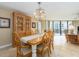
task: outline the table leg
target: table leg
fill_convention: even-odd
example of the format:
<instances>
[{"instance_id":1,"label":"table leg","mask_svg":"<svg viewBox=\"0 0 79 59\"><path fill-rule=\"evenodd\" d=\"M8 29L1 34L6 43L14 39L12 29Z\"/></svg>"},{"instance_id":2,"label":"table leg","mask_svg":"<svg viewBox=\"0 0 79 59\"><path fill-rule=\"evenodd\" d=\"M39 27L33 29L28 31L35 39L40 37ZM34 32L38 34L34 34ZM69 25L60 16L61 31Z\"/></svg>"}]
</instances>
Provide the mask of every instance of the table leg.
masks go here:
<instances>
[{"instance_id":1,"label":"table leg","mask_svg":"<svg viewBox=\"0 0 79 59\"><path fill-rule=\"evenodd\" d=\"M32 45L32 57L36 57L36 45Z\"/></svg>"}]
</instances>

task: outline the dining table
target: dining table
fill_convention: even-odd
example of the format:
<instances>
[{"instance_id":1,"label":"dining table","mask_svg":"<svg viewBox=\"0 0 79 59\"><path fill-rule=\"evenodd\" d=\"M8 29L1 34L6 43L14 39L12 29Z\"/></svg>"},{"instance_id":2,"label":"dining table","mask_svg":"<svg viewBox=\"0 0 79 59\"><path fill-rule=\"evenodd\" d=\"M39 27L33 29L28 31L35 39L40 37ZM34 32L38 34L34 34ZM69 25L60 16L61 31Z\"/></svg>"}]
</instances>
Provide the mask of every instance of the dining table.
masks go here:
<instances>
[{"instance_id":1,"label":"dining table","mask_svg":"<svg viewBox=\"0 0 79 59\"><path fill-rule=\"evenodd\" d=\"M36 34L28 36L22 37L20 40L22 41L20 42L27 43L32 46L32 57L36 57L37 56L36 52L37 46L38 45L40 44L42 40L42 35L43 37L44 33L39 33L41 34Z\"/></svg>"}]
</instances>

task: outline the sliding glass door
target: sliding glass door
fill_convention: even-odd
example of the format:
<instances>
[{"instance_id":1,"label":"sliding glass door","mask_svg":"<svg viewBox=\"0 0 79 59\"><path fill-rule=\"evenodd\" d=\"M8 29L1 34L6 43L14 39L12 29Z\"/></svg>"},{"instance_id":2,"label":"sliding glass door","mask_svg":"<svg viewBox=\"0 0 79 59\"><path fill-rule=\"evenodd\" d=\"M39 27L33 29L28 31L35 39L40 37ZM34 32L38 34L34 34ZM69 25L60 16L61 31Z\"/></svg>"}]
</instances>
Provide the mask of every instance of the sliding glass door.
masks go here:
<instances>
[{"instance_id":1,"label":"sliding glass door","mask_svg":"<svg viewBox=\"0 0 79 59\"><path fill-rule=\"evenodd\" d=\"M45 27L40 23L42 22L38 22L38 26L37 27L39 32L41 33L43 29L43 31L46 29L46 30L51 29L54 31L55 35L63 35L68 32L69 25L73 22L71 21L57 21L47 20L46 23L44 23L46 27L45 28L44 30L42 27Z\"/></svg>"},{"instance_id":2,"label":"sliding glass door","mask_svg":"<svg viewBox=\"0 0 79 59\"><path fill-rule=\"evenodd\" d=\"M63 34L67 33L68 29L68 21L61 21L61 35L65 35Z\"/></svg>"},{"instance_id":3,"label":"sliding glass door","mask_svg":"<svg viewBox=\"0 0 79 59\"><path fill-rule=\"evenodd\" d=\"M54 31L55 35L65 35L63 34L67 33L68 29L68 21L54 21L54 25L53 23L54 27Z\"/></svg>"},{"instance_id":4,"label":"sliding glass door","mask_svg":"<svg viewBox=\"0 0 79 59\"><path fill-rule=\"evenodd\" d=\"M52 29L54 31L55 35L63 35L68 32L68 22L71 22L69 21L46 21L46 29Z\"/></svg>"}]
</instances>

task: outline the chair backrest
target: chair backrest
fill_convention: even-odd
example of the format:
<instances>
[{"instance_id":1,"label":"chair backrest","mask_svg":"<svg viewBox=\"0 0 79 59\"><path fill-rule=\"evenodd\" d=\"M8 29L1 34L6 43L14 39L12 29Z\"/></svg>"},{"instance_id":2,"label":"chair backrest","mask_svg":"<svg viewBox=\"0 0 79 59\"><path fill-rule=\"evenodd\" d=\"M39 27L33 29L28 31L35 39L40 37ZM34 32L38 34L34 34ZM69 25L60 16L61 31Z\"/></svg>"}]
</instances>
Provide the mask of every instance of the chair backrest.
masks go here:
<instances>
[{"instance_id":1,"label":"chair backrest","mask_svg":"<svg viewBox=\"0 0 79 59\"><path fill-rule=\"evenodd\" d=\"M49 29L48 34L49 36L52 41L54 40L54 32L50 30Z\"/></svg>"},{"instance_id":2,"label":"chair backrest","mask_svg":"<svg viewBox=\"0 0 79 59\"><path fill-rule=\"evenodd\" d=\"M16 40L20 40L21 37L26 36L26 32L14 32L14 37L15 35Z\"/></svg>"},{"instance_id":3,"label":"chair backrest","mask_svg":"<svg viewBox=\"0 0 79 59\"><path fill-rule=\"evenodd\" d=\"M48 46L50 42L50 38L48 34L49 33L45 33L42 38L43 47L44 46Z\"/></svg>"},{"instance_id":4,"label":"chair backrest","mask_svg":"<svg viewBox=\"0 0 79 59\"><path fill-rule=\"evenodd\" d=\"M48 32L52 37L54 34L54 32L50 30L48 30Z\"/></svg>"},{"instance_id":5,"label":"chair backrest","mask_svg":"<svg viewBox=\"0 0 79 59\"><path fill-rule=\"evenodd\" d=\"M18 33L16 32L14 32L15 38L15 43L18 47L20 44L20 37Z\"/></svg>"}]
</instances>

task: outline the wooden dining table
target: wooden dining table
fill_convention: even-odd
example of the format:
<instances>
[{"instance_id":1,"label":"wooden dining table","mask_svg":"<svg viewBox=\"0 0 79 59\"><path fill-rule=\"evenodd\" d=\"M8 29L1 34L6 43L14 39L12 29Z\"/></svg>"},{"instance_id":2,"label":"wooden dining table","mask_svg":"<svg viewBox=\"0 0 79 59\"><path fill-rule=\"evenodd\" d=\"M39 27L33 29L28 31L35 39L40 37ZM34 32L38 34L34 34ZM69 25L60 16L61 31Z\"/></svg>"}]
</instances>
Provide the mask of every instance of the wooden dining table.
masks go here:
<instances>
[{"instance_id":1,"label":"wooden dining table","mask_svg":"<svg viewBox=\"0 0 79 59\"><path fill-rule=\"evenodd\" d=\"M44 33L40 33L42 34L37 34L24 37L23 36L20 40L22 41L20 42L27 43L32 46L32 57L36 57L37 56L36 51L37 45L39 45L40 44L42 40L42 35L43 37Z\"/></svg>"}]
</instances>

